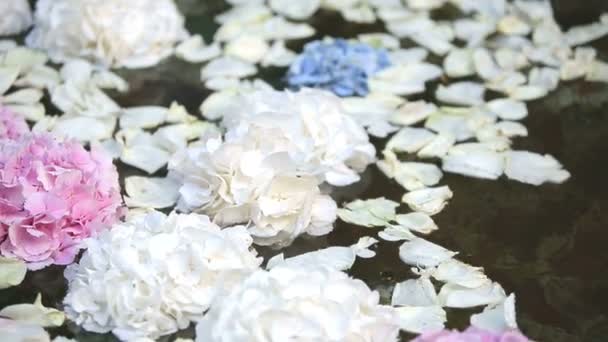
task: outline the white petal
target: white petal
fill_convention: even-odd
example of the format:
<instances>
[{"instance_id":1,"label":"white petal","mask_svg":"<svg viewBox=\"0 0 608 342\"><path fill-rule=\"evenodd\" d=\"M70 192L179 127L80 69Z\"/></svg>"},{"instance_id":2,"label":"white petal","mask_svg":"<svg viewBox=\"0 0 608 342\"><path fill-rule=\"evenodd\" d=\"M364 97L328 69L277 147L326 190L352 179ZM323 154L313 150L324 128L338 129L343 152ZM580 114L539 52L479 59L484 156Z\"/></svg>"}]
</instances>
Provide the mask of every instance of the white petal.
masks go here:
<instances>
[{"instance_id":1,"label":"white petal","mask_svg":"<svg viewBox=\"0 0 608 342\"><path fill-rule=\"evenodd\" d=\"M368 248L371 247L379 242L377 239L367 236L366 236L359 239L357 243L349 247L355 252L358 257L367 259L375 257L376 253Z\"/></svg>"},{"instance_id":2,"label":"white petal","mask_svg":"<svg viewBox=\"0 0 608 342\"><path fill-rule=\"evenodd\" d=\"M232 57L221 57L213 60L202 69L201 74L202 80L206 80L211 78L224 77L244 78L255 74L257 70L255 66L247 61Z\"/></svg>"},{"instance_id":3,"label":"white petal","mask_svg":"<svg viewBox=\"0 0 608 342\"><path fill-rule=\"evenodd\" d=\"M389 59L393 65L405 65L422 62L426 59L428 55L428 51L423 48L416 47L412 48L406 49L401 49L389 52Z\"/></svg>"},{"instance_id":4,"label":"white petal","mask_svg":"<svg viewBox=\"0 0 608 342\"><path fill-rule=\"evenodd\" d=\"M437 230L439 228L437 226L430 216L424 213L414 212L415 213L401 214L396 216L396 222L400 225L414 231L424 234L429 234L433 231Z\"/></svg>"},{"instance_id":5,"label":"white petal","mask_svg":"<svg viewBox=\"0 0 608 342\"><path fill-rule=\"evenodd\" d=\"M123 163L147 172L148 174L152 174L159 170L166 165L171 155L165 150L155 146L145 145L136 145L134 146L126 147L123 151L123 153L120 159Z\"/></svg>"},{"instance_id":6,"label":"white petal","mask_svg":"<svg viewBox=\"0 0 608 342\"><path fill-rule=\"evenodd\" d=\"M338 215L343 221L367 227L378 226L383 226L395 218L396 213L396 209L399 205L399 203L382 198L375 198L377 199L363 200L356 200L346 205L345 208L338 210Z\"/></svg>"},{"instance_id":7,"label":"white petal","mask_svg":"<svg viewBox=\"0 0 608 342\"><path fill-rule=\"evenodd\" d=\"M270 0L269 5L274 11L291 19L300 20L304 20L309 18L317 11L320 6L321 2L320 0L301 0L296 2L289 0Z\"/></svg>"},{"instance_id":8,"label":"white petal","mask_svg":"<svg viewBox=\"0 0 608 342\"><path fill-rule=\"evenodd\" d=\"M495 22L492 20L484 20L480 18L479 20L471 19L459 19L454 22L454 27L455 35L461 40L466 41L468 47L472 47L477 46L484 42L487 36L493 33L495 29Z\"/></svg>"},{"instance_id":9,"label":"white petal","mask_svg":"<svg viewBox=\"0 0 608 342\"><path fill-rule=\"evenodd\" d=\"M560 71L557 69L547 67L539 68L538 67L531 70L529 76L529 85L536 86L547 89L551 91L555 90L558 87L560 79Z\"/></svg>"},{"instance_id":10,"label":"white petal","mask_svg":"<svg viewBox=\"0 0 608 342\"><path fill-rule=\"evenodd\" d=\"M121 77L115 73L108 70L101 70L95 72L90 80L98 87L104 89L113 89L123 93L129 90L129 85L126 80Z\"/></svg>"},{"instance_id":11,"label":"white petal","mask_svg":"<svg viewBox=\"0 0 608 342\"><path fill-rule=\"evenodd\" d=\"M568 45L573 46L585 44L600 38L608 34L608 24L600 22L601 23L593 23L585 25L577 26L570 28L565 34L565 39Z\"/></svg>"},{"instance_id":12,"label":"white petal","mask_svg":"<svg viewBox=\"0 0 608 342\"><path fill-rule=\"evenodd\" d=\"M366 34L361 34L357 36L358 40L364 43L372 46L376 48L383 48L389 50L394 50L399 49L400 45L399 39L389 34L383 33L364 33ZM392 64L395 62L391 60Z\"/></svg>"},{"instance_id":13,"label":"white petal","mask_svg":"<svg viewBox=\"0 0 608 342\"><path fill-rule=\"evenodd\" d=\"M237 38L227 43L224 50L226 55L235 57L241 60L254 64L260 62L267 53L270 47L262 37L255 35L242 35Z\"/></svg>"},{"instance_id":14,"label":"white petal","mask_svg":"<svg viewBox=\"0 0 608 342\"><path fill-rule=\"evenodd\" d=\"M513 71L514 70L518 70L526 67L529 65L529 61L524 53L508 48L499 48L494 54L497 63L500 68Z\"/></svg>"},{"instance_id":15,"label":"white petal","mask_svg":"<svg viewBox=\"0 0 608 342\"><path fill-rule=\"evenodd\" d=\"M156 178L148 177L132 176L125 179L125 190L127 195L124 199L127 206L131 207L160 209L174 206L179 196L179 182L171 178Z\"/></svg>"},{"instance_id":16,"label":"white petal","mask_svg":"<svg viewBox=\"0 0 608 342\"><path fill-rule=\"evenodd\" d=\"M402 21L405 21L411 17L414 13L414 12L404 7L401 2L396 6L390 6L378 8L377 11L378 17L389 24L398 23ZM393 32L389 28L389 31Z\"/></svg>"},{"instance_id":17,"label":"white petal","mask_svg":"<svg viewBox=\"0 0 608 342\"><path fill-rule=\"evenodd\" d=\"M356 260L356 256L355 252L352 248L348 247L333 246L315 251L302 254L281 260L276 260L268 263L267 268L271 269L278 266L299 267L321 266L330 268L335 270L342 271L350 269Z\"/></svg>"},{"instance_id":18,"label":"white petal","mask_svg":"<svg viewBox=\"0 0 608 342\"><path fill-rule=\"evenodd\" d=\"M508 137L515 137L517 136L524 137L528 136L528 131L526 127L522 124L518 122L508 121L502 121L493 125L493 128L497 130L500 135Z\"/></svg>"},{"instance_id":19,"label":"white petal","mask_svg":"<svg viewBox=\"0 0 608 342\"><path fill-rule=\"evenodd\" d=\"M443 62L443 67L447 76L453 78L465 77L474 75L476 71L475 66L473 59L473 54L472 50L468 49L453 49L445 58Z\"/></svg>"},{"instance_id":20,"label":"white petal","mask_svg":"<svg viewBox=\"0 0 608 342\"><path fill-rule=\"evenodd\" d=\"M391 115L390 120L392 123L405 126L414 124L422 121L429 117L432 114L436 113L438 110L436 105L432 103L428 103L424 101L417 101L413 102L408 102L404 104L400 108Z\"/></svg>"},{"instance_id":21,"label":"white petal","mask_svg":"<svg viewBox=\"0 0 608 342\"><path fill-rule=\"evenodd\" d=\"M394 175L395 180L406 189L410 191L420 189L438 184L444 174L441 171L436 165L428 163L410 162L402 162L397 164Z\"/></svg>"},{"instance_id":22,"label":"white petal","mask_svg":"<svg viewBox=\"0 0 608 342\"><path fill-rule=\"evenodd\" d=\"M167 114L166 122L173 123L191 123L197 121L196 117L188 113L185 107L174 101L170 104L169 110Z\"/></svg>"},{"instance_id":23,"label":"white petal","mask_svg":"<svg viewBox=\"0 0 608 342\"><path fill-rule=\"evenodd\" d=\"M264 25L264 36L270 40L291 40L308 38L314 35L316 31L313 27L305 23L296 23L290 22L280 16L277 16L267 21Z\"/></svg>"},{"instance_id":24,"label":"white petal","mask_svg":"<svg viewBox=\"0 0 608 342\"><path fill-rule=\"evenodd\" d=\"M438 245L420 238L418 238L408 241L402 244L399 249L399 256L402 261L407 264L419 267L434 267L445 261L450 259L457 254Z\"/></svg>"},{"instance_id":25,"label":"white petal","mask_svg":"<svg viewBox=\"0 0 608 342\"><path fill-rule=\"evenodd\" d=\"M462 144L460 145L455 145L442 160L442 169L447 172L455 173L478 178L487 179L497 179L504 173L504 159L502 155L480 144Z\"/></svg>"},{"instance_id":26,"label":"white petal","mask_svg":"<svg viewBox=\"0 0 608 342\"><path fill-rule=\"evenodd\" d=\"M505 174L511 179L538 186L546 182L557 183L563 183L570 177L570 173L563 169L562 165L554 158L549 155L542 155L526 151L508 151L505 156L506 160Z\"/></svg>"},{"instance_id":27,"label":"white petal","mask_svg":"<svg viewBox=\"0 0 608 342\"><path fill-rule=\"evenodd\" d=\"M469 308L484 305L500 303L506 296L506 295L502 287L497 283L489 283L480 287L471 289L454 284L445 284L441 289L438 296L442 306L456 308Z\"/></svg>"},{"instance_id":28,"label":"white petal","mask_svg":"<svg viewBox=\"0 0 608 342\"><path fill-rule=\"evenodd\" d=\"M34 303L32 304L19 304L7 306L0 311L0 316L14 320L38 325L44 327L56 327L60 326L64 323L65 317L64 313L56 309L44 307L41 301L41 296L39 293Z\"/></svg>"},{"instance_id":29,"label":"white petal","mask_svg":"<svg viewBox=\"0 0 608 342\"><path fill-rule=\"evenodd\" d=\"M164 107L154 106L142 106L138 107L134 107L123 109L123 112L120 117L120 129L131 128L155 128L164 122L167 116L168 109Z\"/></svg>"},{"instance_id":30,"label":"white petal","mask_svg":"<svg viewBox=\"0 0 608 342\"><path fill-rule=\"evenodd\" d=\"M26 105L30 105L38 103L43 96L43 92L41 90L32 88L25 89L21 89L6 95L1 100L6 104Z\"/></svg>"},{"instance_id":31,"label":"white petal","mask_svg":"<svg viewBox=\"0 0 608 342\"><path fill-rule=\"evenodd\" d=\"M443 6L447 1L448 0L407 0L406 2L408 6L409 7L418 10L430 10L439 8Z\"/></svg>"},{"instance_id":32,"label":"white petal","mask_svg":"<svg viewBox=\"0 0 608 342\"><path fill-rule=\"evenodd\" d=\"M429 306L425 307L401 307L395 308L399 317L399 324L402 330L414 333L419 333L439 331L444 328L444 325L447 320L446 311L439 306Z\"/></svg>"},{"instance_id":33,"label":"white petal","mask_svg":"<svg viewBox=\"0 0 608 342\"><path fill-rule=\"evenodd\" d=\"M53 128L52 133L61 137L75 139L82 142L105 140L111 138L116 124L116 118L94 118L83 116L66 116L64 115L58 119Z\"/></svg>"},{"instance_id":34,"label":"white petal","mask_svg":"<svg viewBox=\"0 0 608 342\"><path fill-rule=\"evenodd\" d=\"M7 66L17 67L21 73L26 73L30 71L33 67L43 65L48 61L48 56L44 53L40 51L27 48L23 47L17 47L6 52L3 59L3 64Z\"/></svg>"},{"instance_id":35,"label":"white petal","mask_svg":"<svg viewBox=\"0 0 608 342\"><path fill-rule=\"evenodd\" d=\"M466 115L448 114L441 111L430 116L425 123L425 127L437 132L441 135L453 137L458 141L468 140L474 136L474 132L470 125Z\"/></svg>"},{"instance_id":36,"label":"white petal","mask_svg":"<svg viewBox=\"0 0 608 342\"><path fill-rule=\"evenodd\" d=\"M444 157L455 143L455 139L452 135L443 133L438 135L430 142L424 147L418 151L417 155L421 158L440 158Z\"/></svg>"},{"instance_id":37,"label":"white petal","mask_svg":"<svg viewBox=\"0 0 608 342\"><path fill-rule=\"evenodd\" d=\"M439 304L438 298L434 286L430 280L426 277L422 277L417 279L412 279L396 284L392 294L391 303L392 306L411 306L416 307L435 306Z\"/></svg>"},{"instance_id":38,"label":"white petal","mask_svg":"<svg viewBox=\"0 0 608 342\"><path fill-rule=\"evenodd\" d=\"M379 93L387 92L398 95L410 95L424 92L426 82L440 77L442 73L442 69L430 63L415 63L406 65L394 65L382 70L374 75L368 82L371 91Z\"/></svg>"},{"instance_id":39,"label":"white petal","mask_svg":"<svg viewBox=\"0 0 608 342\"><path fill-rule=\"evenodd\" d=\"M548 94L548 89L540 86L534 85L526 85L522 86L518 86L509 92L509 96L513 99L523 101L529 101L538 99L544 97Z\"/></svg>"},{"instance_id":40,"label":"white petal","mask_svg":"<svg viewBox=\"0 0 608 342\"><path fill-rule=\"evenodd\" d=\"M58 71L50 67L44 65L40 65L34 67L27 73L14 83L15 85L21 87L27 87L44 88L51 89L58 85L62 81Z\"/></svg>"},{"instance_id":41,"label":"white petal","mask_svg":"<svg viewBox=\"0 0 608 342\"><path fill-rule=\"evenodd\" d=\"M505 120L520 120L527 117L528 113L527 106L524 102L518 101L511 99L505 98L507 99L496 99L489 102L487 104L488 109L501 118Z\"/></svg>"},{"instance_id":42,"label":"white petal","mask_svg":"<svg viewBox=\"0 0 608 342\"><path fill-rule=\"evenodd\" d=\"M428 130L423 128L418 128L404 127L388 141L386 148L398 152L402 152L413 153L419 150L428 144L435 138L435 134Z\"/></svg>"},{"instance_id":43,"label":"white petal","mask_svg":"<svg viewBox=\"0 0 608 342\"><path fill-rule=\"evenodd\" d=\"M93 70L93 65L87 61L79 59L73 59L68 61L61 67L60 72L61 77L65 81L71 81L75 83L80 84L84 83L90 80Z\"/></svg>"},{"instance_id":44,"label":"white petal","mask_svg":"<svg viewBox=\"0 0 608 342\"><path fill-rule=\"evenodd\" d=\"M113 139L109 139L99 142L99 143L102 149L113 159L117 159L121 156L123 148L123 146L115 140Z\"/></svg>"},{"instance_id":45,"label":"white petal","mask_svg":"<svg viewBox=\"0 0 608 342\"><path fill-rule=\"evenodd\" d=\"M474 63L477 73L482 79L487 80L492 80L499 76L502 72L494 60L492 56L488 50L484 48L479 48L474 51L473 56Z\"/></svg>"},{"instance_id":46,"label":"white petal","mask_svg":"<svg viewBox=\"0 0 608 342\"><path fill-rule=\"evenodd\" d=\"M515 90L516 88L525 84L527 80L525 75L520 72L516 71L512 71L508 72L505 72L496 78L485 84L486 87L491 90L508 94Z\"/></svg>"},{"instance_id":47,"label":"white petal","mask_svg":"<svg viewBox=\"0 0 608 342\"><path fill-rule=\"evenodd\" d=\"M276 67L287 67L296 59L297 55L296 53L290 50L285 47L285 42L281 40L276 40L273 44L268 51L262 60L261 65L265 67L273 66Z\"/></svg>"},{"instance_id":48,"label":"white petal","mask_svg":"<svg viewBox=\"0 0 608 342\"><path fill-rule=\"evenodd\" d=\"M44 104L39 103L29 105L27 104L22 105L14 104L5 106L13 111L13 112L18 113L24 116L26 120L30 121L37 122L45 118L45 109Z\"/></svg>"},{"instance_id":49,"label":"white petal","mask_svg":"<svg viewBox=\"0 0 608 342\"><path fill-rule=\"evenodd\" d=\"M25 262L17 259L2 257L0 257L0 289L6 289L6 288L18 285L22 282L25 277L27 271L27 267Z\"/></svg>"},{"instance_id":50,"label":"white petal","mask_svg":"<svg viewBox=\"0 0 608 342\"><path fill-rule=\"evenodd\" d=\"M407 193L402 197L402 201L407 204L412 210L422 212L430 215L434 215L442 211L447 204L447 200L451 199L453 195L448 186L441 187L421 189Z\"/></svg>"},{"instance_id":51,"label":"white petal","mask_svg":"<svg viewBox=\"0 0 608 342\"><path fill-rule=\"evenodd\" d=\"M107 94L90 82L84 84L80 84L69 81L58 86L51 90L51 100L55 106L65 113L75 114L98 118L114 116L120 111L120 107Z\"/></svg>"},{"instance_id":52,"label":"white petal","mask_svg":"<svg viewBox=\"0 0 608 342\"><path fill-rule=\"evenodd\" d=\"M382 239L390 242L403 241L403 240L407 241L417 238L410 230L403 226L399 225L394 226L390 225L385 228L384 230L379 232L378 236Z\"/></svg>"},{"instance_id":53,"label":"white petal","mask_svg":"<svg viewBox=\"0 0 608 342\"><path fill-rule=\"evenodd\" d=\"M435 95L437 99L443 102L457 105L470 106L480 105L480 104L484 103L484 99L485 89L483 85L475 82L461 82L457 83L454 83L447 86L439 85Z\"/></svg>"},{"instance_id":54,"label":"white petal","mask_svg":"<svg viewBox=\"0 0 608 342\"><path fill-rule=\"evenodd\" d=\"M478 288L490 282L487 276L483 272L483 268L475 267L454 259L450 259L440 264L432 274L437 280L446 283L453 284L468 288Z\"/></svg>"},{"instance_id":55,"label":"white petal","mask_svg":"<svg viewBox=\"0 0 608 342\"><path fill-rule=\"evenodd\" d=\"M238 78L230 77L214 77L216 78L211 78L205 81L205 86L206 88L214 91L218 91L234 89L238 89L240 85L240 81Z\"/></svg>"},{"instance_id":56,"label":"white petal","mask_svg":"<svg viewBox=\"0 0 608 342\"><path fill-rule=\"evenodd\" d=\"M219 44L206 45L201 35L196 34L185 40L176 47L175 54L177 57L191 63L200 63L205 62L220 56L222 51Z\"/></svg>"},{"instance_id":57,"label":"white petal","mask_svg":"<svg viewBox=\"0 0 608 342\"><path fill-rule=\"evenodd\" d=\"M0 336L2 336L4 341L19 342L27 341L38 342L49 342L51 341L48 333L40 325L6 319L0 319Z\"/></svg>"},{"instance_id":58,"label":"white petal","mask_svg":"<svg viewBox=\"0 0 608 342\"><path fill-rule=\"evenodd\" d=\"M608 83L608 64L604 62L598 61L594 61L588 66L587 71L585 76L585 80L589 82L601 82Z\"/></svg>"},{"instance_id":59,"label":"white petal","mask_svg":"<svg viewBox=\"0 0 608 342\"><path fill-rule=\"evenodd\" d=\"M359 5L361 6L347 8L340 11L345 20L350 22L361 23L372 23L376 21L375 15L372 9L368 6L364 5Z\"/></svg>"},{"instance_id":60,"label":"white petal","mask_svg":"<svg viewBox=\"0 0 608 342\"><path fill-rule=\"evenodd\" d=\"M423 30L415 33L408 37L412 40L417 43L417 44L426 48L438 56L442 56L448 53L454 47L450 42L453 38L453 32L450 26L443 25L445 26L436 26L428 30Z\"/></svg>"},{"instance_id":61,"label":"white petal","mask_svg":"<svg viewBox=\"0 0 608 342\"><path fill-rule=\"evenodd\" d=\"M9 50L17 47L17 42L13 40L9 39L0 39L0 52L5 52Z\"/></svg>"},{"instance_id":62,"label":"white petal","mask_svg":"<svg viewBox=\"0 0 608 342\"><path fill-rule=\"evenodd\" d=\"M19 69L16 67L4 67L3 65L0 69L0 95L4 94L13 84L17 79L19 75Z\"/></svg>"},{"instance_id":63,"label":"white petal","mask_svg":"<svg viewBox=\"0 0 608 342\"><path fill-rule=\"evenodd\" d=\"M219 91L221 92L216 92L207 97L201 105L200 110L203 115L206 119L213 120L219 119L224 116L224 114L231 112L234 105L238 96L234 92L230 91Z\"/></svg>"},{"instance_id":64,"label":"white petal","mask_svg":"<svg viewBox=\"0 0 608 342\"><path fill-rule=\"evenodd\" d=\"M525 36L529 34L532 28L525 21L519 17L515 15L509 15L504 17L498 22L497 27L498 32L509 35L520 35Z\"/></svg>"},{"instance_id":65,"label":"white petal","mask_svg":"<svg viewBox=\"0 0 608 342\"><path fill-rule=\"evenodd\" d=\"M505 331L519 329L516 321L515 302L515 295L511 293L504 301L499 304L486 306L482 313L472 315L470 319L471 325L477 328L498 333L502 333Z\"/></svg>"}]
</instances>

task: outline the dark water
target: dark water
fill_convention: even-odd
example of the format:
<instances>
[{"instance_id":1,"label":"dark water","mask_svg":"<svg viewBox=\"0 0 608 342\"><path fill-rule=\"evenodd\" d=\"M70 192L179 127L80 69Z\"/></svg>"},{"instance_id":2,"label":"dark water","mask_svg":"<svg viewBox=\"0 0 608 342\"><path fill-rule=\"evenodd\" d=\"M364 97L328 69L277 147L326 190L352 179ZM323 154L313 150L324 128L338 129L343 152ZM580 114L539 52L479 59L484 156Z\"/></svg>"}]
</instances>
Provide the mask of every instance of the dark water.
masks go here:
<instances>
[{"instance_id":1,"label":"dark water","mask_svg":"<svg viewBox=\"0 0 608 342\"><path fill-rule=\"evenodd\" d=\"M608 115L605 109L608 104L608 85L579 82L566 82L546 98L529 104L529 117L522 122L529 128L529 137L516 140L514 148L555 155L573 175L566 184L535 187L505 180L487 181L447 174L441 182L450 186L455 196L445 210L434 218L441 229L430 235L430 240L460 252L459 259L476 266L483 266L490 277L502 284L506 291L516 293L519 324L524 333L538 341L599 342L608 340L608 207ZM122 106L146 105L168 105L175 100L187 106L192 113L197 113L199 105L209 93L199 81L199 66L172 59L153 69L121 72L130 82L132 89L129 94L115 96ZM376 249L379 255L369 260L358 260L350 274L364 280L387 300L395 283L412 277L408 267L398 259L398 243L381 242ZM43 292L44 304L60 308L66 288L61 267L51 267L41 271L29 273L21 286L0 291L0 308L10 304L33 301L37 292ZM382 196L398 201L404 191L399 185L386 179L375 167L371 167L358 185L336 191L333 195L341 203L357 198L373 198ZM337 222L334 233L322 238L301 238L283 252L292 255L333 245L349 245L366 235L375 235L377 231ZM202 33L209 42L216 27L211 17L228 7L219 0L180 0L180 5L188 17L188 28L191 32ZM382 25L356 25L344 22L336 13L322 13L311 21L320 32L317 36L351 37L361 32L383 31ZM608 7L603 1L556 1L559 22L565 26L591 20ZM89 334L69 324L51 333L77 337L79 341L114 341L114 336ZM449 327L462 328L468 324L469 311L457 310L448 312ZM282 87L283 69L268 69L260 75L277 87ZM599 50L601 59L608 60L608 38L592 44ZM141 173L125 165L119 165L122 176ZM259 252L265 256L273 256L277 251L264 249ZM292 42L290 47L299 49L304 42ZM425 97L429 99L436 84L431 86ZM385 141L374 141L380 151ZM437 13L438 17L452 14L447 11ZM179 334L192 337L192 330ZM160 339L170 341L172 337Z\"/></svg>"}]
</instances>

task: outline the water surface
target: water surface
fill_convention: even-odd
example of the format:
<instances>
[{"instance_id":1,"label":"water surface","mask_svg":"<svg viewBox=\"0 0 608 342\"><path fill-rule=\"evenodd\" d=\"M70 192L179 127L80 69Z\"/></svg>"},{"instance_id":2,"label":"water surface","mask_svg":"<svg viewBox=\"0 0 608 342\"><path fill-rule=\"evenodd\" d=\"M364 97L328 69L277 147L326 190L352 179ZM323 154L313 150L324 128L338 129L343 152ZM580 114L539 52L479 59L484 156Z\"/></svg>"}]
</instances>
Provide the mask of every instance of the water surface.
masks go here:
<instances>
[{"instance_id":1,"label":"water surface","mask_svg":"<svg viewBox=\"0 0 608 342\"><path fill-rule=\"evenodd\" d=\"M487 181L446 174L441 183L450 186L455 195L445 210L434 218L440 229L432 234L429 239L450 249L460 251L459 259L476 266L483 266L490 278L502 284L506 291L516 293L519 324L524 333L537 341L606 342L608 333L608 254L604 251L608 245L608 141L608 116L605 109L608 103L608 85L579 82L566 82L544 99L529 103L529 117L522 122L529 128L529 137L517 139L514 148L552 154L573 174L566 184L535 187L507 180ZM120 70L132 86L127 95L114 94L122 106L151 105L168 105L175 100L183 104L193 113L198 113L198 106L210 93L199 80L200 65L193 65L171 58L155 68L133 71ZM388 302L394 283L413 277L408 266L400 261L397 254L399 243L381 242L376 248L378 255L373 259L357 261L350 273L381 293ZM62 267L50 267L42 271L30 272L21 286L0 291L0 307L15 303L32 302L38 292L42 292L45 305L61 308L61 302L66 290ZM404 191L398 184L385 178L376 167L369 167L359 184L334 192L334 197L341 203L358 198L373 198L383 196L398 202ZM376 231L347 224L338 221L334 232L323 238L301 238L283 252L292 255L333 245L351 245L364 235L375 235ZM180 5L188 19L188 28L191 32L202 33L209 42L216 27L211 17L228 7L220 0L180 0ZM322 12L310 21L319 31L318 36L351 37L362 32L381 32L383 25L357 25L344 22L338 14ZM556 1L565 12L559 12L558 16L565 25L592 18L600 12L597 7L575 6L573 1ZM90 334L71 324L50 332L75 337L80 341L115 341L114 336ZM449 310L449 327L464 328L468 323L469 314L480 310ZM261 77L277 87L283 87L282 76L286 70L274 68L261 71ZM608 38L592 44L598 49L602 59L608 60ZM143 173L128 166L119 164L121 177ZM260 253L266 257L274 255L276 251L261 248ZM436 84L432 84L423 98L430 100ZM300 49L304 41L290 42L290 47ZM452 16L452 10L442 10L436 16ZM374 140L380 151L385 141ZM178 335L192 337L191 329ZM164 337L161 341L172 341L174 337ZM568 11L577 15L568 16Z\"/></svg>"}]
</instances>

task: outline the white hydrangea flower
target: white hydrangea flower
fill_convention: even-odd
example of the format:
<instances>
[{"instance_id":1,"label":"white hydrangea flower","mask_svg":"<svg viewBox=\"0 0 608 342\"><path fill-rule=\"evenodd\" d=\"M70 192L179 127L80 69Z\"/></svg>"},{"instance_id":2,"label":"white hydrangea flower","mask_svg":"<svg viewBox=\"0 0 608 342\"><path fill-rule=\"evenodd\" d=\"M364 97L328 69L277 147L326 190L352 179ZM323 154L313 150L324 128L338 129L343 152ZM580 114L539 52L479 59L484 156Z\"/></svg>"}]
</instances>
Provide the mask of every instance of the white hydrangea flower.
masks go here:
<instances>
[{"instance_id":1,"label":"white hydrangea flower","mask_svg":"<svg viewBox=\"0 0 608 342\"><path fill-rule=\"evenodd\" d=\"M200 212L214 216L214 221L222 226L253 221L249 229L257 244L270 245L286 245L301 234L322 235L331 232L336 217L337 205L329 196L320 193L318 178L295 171L293 160L287 154L277 150L277 146L282 146L281 136L275 140L276 145L263 146L255 141L255 137L248 137L239 142L223 142L218 139L210 139L203 143L194 145L175 154L169 164L171 175L182 182L178 204L178 210Z\"/></svg>"},{"instance_id":2,"label":"white hydrangea flower","mask_svg":"<svg viewBox=\"0 0 608 342\"><path fill-rule=\"evenodd\" d=\"M322 235L329 233L337 216L337 205L330 197L321 193L319 186L324 182L334 185L347 185L359 180L358 172L362 171L375 159L375 150L363 128L343 111L338 98L328 92L308 89L296 93L261 90L236 96L233 105L225 108L224 125L228 128L224 142L217 138L209 138L175 154L169 164L171 175L182 182L177 209L188 212L193 211L212 215L216 224L225 225L251 222L250 231L256 243L264 245L286 245L301 234Z\"/></svg>"},{"instance_id":3,"label":"white hydrangea flower","mask_svg":"<svg viewBox=\"0 0 608 342\"><path fill-rule=\"evenodd\" d=\"M103 333L111 331L122 340L131 340L139 338L156 338L187 327L191 321L201 319L215 297L229 290L258 268L261 260L251 248L252 239L244 227L230 227L222 230L205 216L194 214L186 215L172 214L167 216L159 212L152 211L146 214L135 215L126 222L100 234L97 239L91 239L86 242L88 248L79 263L71 265L64 271L69 285L67 296L64 300L66 316L88 331Z\"/></svg>"},{"instance_id":4,"label":"white hydrangea flower","mask_svg":"<svg viewBox=\"0 0 608 342\"><path fill-rule=\"evenodd\" d=\"M184 26L184 18L179 12L173 0L39 0L36 7L34 29L25 40L29 46L44 49L55 62L63 62L71 58L85 58L102 65L116 67L138 68L151 66L173 53L174 44L188 36Z\"/></svg>"},{"instance_id":5,"label":"white hydrangea flower","mask_svg":"<svg viewBox=\"0 0 608 342\"><path fill-rule=\"evenodd\" d=\"M359 280L350 278L346 273L316 266L307 266L290 267L286 265L279 265L268 271L261 270L253 274L218 305L214 306L197 326L197 342L276 342L291 341L362 342L386 342L397 341L399 328L398 315L393 307L379 305L379 294L369 289L365 283Z\"/></svg>"},{"instance_id":6,"label":"white hydrangea flower","mask_svg":"<svg viewBox=\"0 0 608 342\"><path fill-rule=\"evenodd\" d=\"M226 136L228 141L240 139L252 130L271 131L276 132L270 136L266 134L256 134L259 140L267 143L279 137L283 142L274 146L295 158L299 168L319 176L324 181L335 186L344 186L357 182L360 178L358 173L364 171L367 166L375 160L375 148L370 142L365 130L345 112L338 97L326 91L314 89L304 89L298 92L263 90L247 94L242 97L238 106L232 106L233 111L224 115L224 124L229 130Z\"/></svg>"},{"instance_id":7,"label":"white hydrangea flower","mask_svg":"<svg viewBox=\"0 0 608 342\"><path fill-rule=\"evenodd\" d=\"M257 244L266 245L277 245L290 243L294 239L303 233L316 236L325 235L333 230L333 223L337 217L337 205L331 197L320 193L316 178L308 176L297 177L284 175L275 177L258 199L252 206L252 220L254 225L250 230Z\"/></svg>"},{"instance_id":8,"label":"white hydrangea flower","mask_svg":"<svg viewBox=\"0 0 608 342\"><path fill-rule=\"evenodd\" d=\"M0 13L2 14L0 17L0 36L18 34L32 25L32 15L28 0L9 0L7 1L0 1Z\"/></svg>"}]
</instances>

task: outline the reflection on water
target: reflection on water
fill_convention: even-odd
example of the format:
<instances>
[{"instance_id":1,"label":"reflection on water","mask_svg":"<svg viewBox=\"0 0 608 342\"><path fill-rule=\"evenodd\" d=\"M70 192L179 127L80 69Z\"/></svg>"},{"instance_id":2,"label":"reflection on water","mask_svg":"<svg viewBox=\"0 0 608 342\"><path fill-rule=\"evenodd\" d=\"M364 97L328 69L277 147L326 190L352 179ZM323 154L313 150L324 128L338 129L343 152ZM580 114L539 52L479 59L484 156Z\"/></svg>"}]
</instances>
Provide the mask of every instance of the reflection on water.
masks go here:
<instances>
[{"instance_id":1,"label":"reflection on water","mask_svg":"<svg viewBox=\"0 0 608 342\"><path fill-rule=\"evenodd\" d=\"M519 323L524 333L539 341L605 341L608 334L608 254L603 251L608 244L608 166L608 115L604 109L608 98L608 86L573 82L564 84L549 96L529 105L530 116L524 121L530 132L530 137L516 140L515 147L554 155L574 175L566 184L535 187L504 180L486 181L447 174L442 182L450 186L456 195L447 208L435 218L440 228L429 239L451 249L461 251L460 259L473 265L484 267L491 278L501 283L507 291L516 293ZM116 96L121 105L168 105L174 100L186 105L191 112L196 113L201 102L209 93L199 81L200 65L192 65L176 60L170 60L151 70L123 71L132 86L130 94ZM351 273L365 281L388 301L393 284L411 277L410 268L400 261L397 254L398 244L383 242L378 245L376 259L358 260ZM66 286L61 267L51 267L41 271L29 273L22 286L0 291L0 307L15 303L30 302L42 291L45 305L60 307ZM333 195L340 203L356 198L373 198L382 196L398 201L404 191L399 185L387 179L373 166L363 176L363 181L349 188L336 190ZM375 231L338 222L334 233L322 238L301 238L283 252L292 255L332 245L350 245L365 235L374 235ZM178 0L188 17L188 28L193 32L202 33L209 41L216 26L211 19L213 14L227 8L221 2L206 0ZM325 35L349 37L361 32L382 31L381 25L362 26L345 23L336 14L324 13L314 19L314 25L320 29L319 38ZM89 334L72 325L51 332L75 336L80 341L114 341L114 336ZM448 312L452 327L461 328L468 324L468 312ZM263 70L262 77L280 88L284 69ZM608 39L595 44L604 60L608 59ZM121 177L140 172L121 165ZM259 252L266 257L274 255L276 251L263 249ZM291 48L299 48L304 42L296 42ZM179 334L192 337L192 330Z\"/></svg>"}]
</instances>

